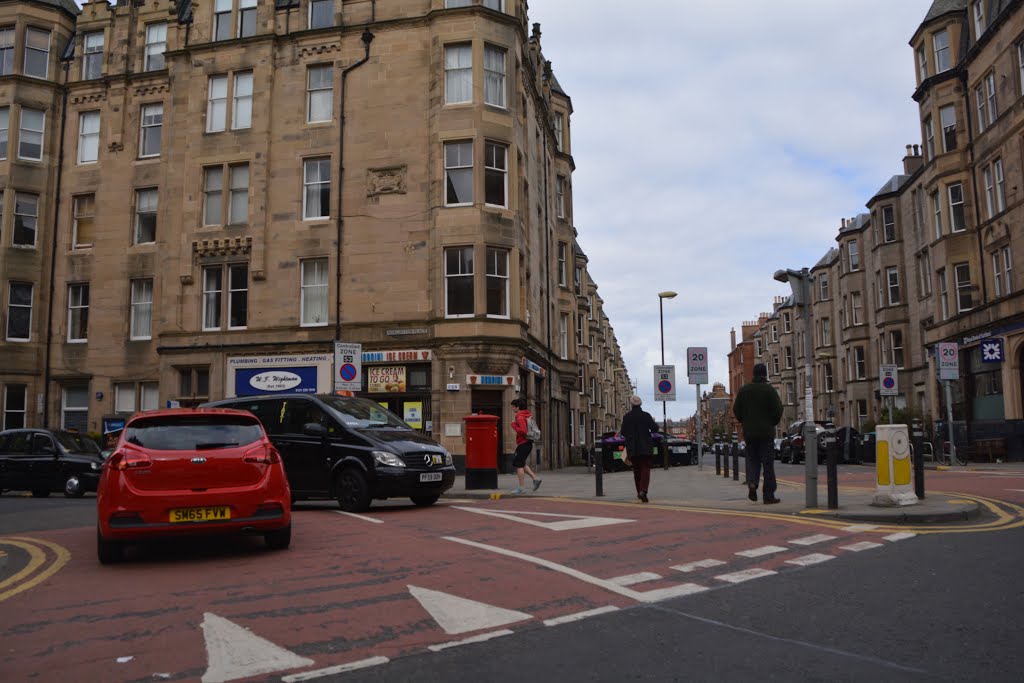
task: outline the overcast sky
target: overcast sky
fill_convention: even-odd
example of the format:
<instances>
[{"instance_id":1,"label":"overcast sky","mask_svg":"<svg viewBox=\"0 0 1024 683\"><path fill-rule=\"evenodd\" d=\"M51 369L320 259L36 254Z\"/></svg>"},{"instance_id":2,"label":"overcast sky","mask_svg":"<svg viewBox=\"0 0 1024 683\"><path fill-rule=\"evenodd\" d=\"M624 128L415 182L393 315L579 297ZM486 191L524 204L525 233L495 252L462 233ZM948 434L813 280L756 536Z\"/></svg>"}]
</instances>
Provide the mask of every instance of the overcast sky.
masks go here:
<instances>
[{"instance_id":1,"label":"overcast sky","mask_svg":"<svg viewBox=\"0 0 1024 683\"><path fill-rule=\"evenodd\" d=\"M933 0L732 0L728 2L665 0L530 0L530 21L541 23L543 52L572 103L573 206L575 227L629 370L647 409L660 420L662 409L653 399L653 365L661 363L658 291L675 290L680 296L664 302L665 363L676 365L677 402L668 404L668 418L685 418L695 412L696 393L686 380L685 349L689 346L709 346L710 381L727 385L730 329L771 310L774 296L789 294L788 286L773 281L775 269L811 267L834 245L841 219L866 212L865 205L892 175L901 173L907 144L921 144L912 52L908 44Z\"/></svg>"}]
</instances>

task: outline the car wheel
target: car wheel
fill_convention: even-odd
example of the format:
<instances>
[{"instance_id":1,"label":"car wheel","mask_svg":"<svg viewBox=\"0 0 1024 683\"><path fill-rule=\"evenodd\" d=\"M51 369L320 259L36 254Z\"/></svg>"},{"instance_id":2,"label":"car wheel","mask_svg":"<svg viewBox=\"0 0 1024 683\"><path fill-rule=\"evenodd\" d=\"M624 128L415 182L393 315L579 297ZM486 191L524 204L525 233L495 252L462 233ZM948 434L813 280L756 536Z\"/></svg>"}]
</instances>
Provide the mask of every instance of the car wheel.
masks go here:
<instances>
[{"instance_id":1,"label":"car wheel","mask_svg":"<svg viewBox=\"0 0 1024 683\"><path fill-rule=\"evenodd\" d=\"M414 504L421 507L427 507L433 505L440 497L439 493L434 495L428 495L412 496L411 499Z\"/></svg>"},{"instance_id":2,"label":"car wheel","mask_svg":"<svg viewBox=\"0 0 1024 683\"><path fill-rule=\"evenodd\" d=\"M117 563L123 559L123 546L120 542L104 540L98 528L97 530L97 554L100 563L106 565Z\"/></svg>"},{"instance_id":3,"label":"car wheel","mask_svg":"<svg viewBox=\"0 0 1024 683\"><path fill-rule=\"evenodd\" d=\"M32 490L32 497L43 498L50 496L50 490Z\"/></svg>"},{"instance_id":4,"label":"car wheel","mask_svg":"<svg viewBox=\"0 0 1024 683\"><path fill-rule=\"evenodd\" d=\"M269 549L274 550L283 550L289 548L291 537L291 525L282 529L269 532L264 535L265 542Z\"/></svg>"},{"instance_id":5,"label":"car wheel","mask_svg":"<svg viewBox=\"0 0 1024 683\"><path fill-rule=\"evenodd\" d=\"M64 486L64 493L65 497L74 498L80 498L85 494L79 478L75 475L70 475L66 480Z\"/></svg>"},{"instance_id":6,"label":"car wheel","mask_svg":"<svg viewBox=\"0 0 1024 683\"><path fill-rule=\"evenodd\" d=\"M349 467L341 472L336 482L336 495L340 508L347 512L362 512L370 508L371 498L369 488L365 475L355 468Z\"/></svg>"}]
</instances>

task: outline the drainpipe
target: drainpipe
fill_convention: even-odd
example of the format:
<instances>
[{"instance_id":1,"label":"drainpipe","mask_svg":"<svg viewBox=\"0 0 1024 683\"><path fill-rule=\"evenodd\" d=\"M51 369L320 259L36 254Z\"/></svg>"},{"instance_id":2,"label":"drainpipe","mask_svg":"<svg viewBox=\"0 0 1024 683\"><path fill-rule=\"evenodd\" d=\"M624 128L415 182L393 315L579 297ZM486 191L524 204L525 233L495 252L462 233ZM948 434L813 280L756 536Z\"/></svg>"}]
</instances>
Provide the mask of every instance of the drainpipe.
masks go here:
<instances>
[{"instance_id":1,"label":"drainpipe","mask_svg":"<svg viewBox=\"0 0 1024 683\"><path fill-rule=\"evenodd\" d=\"M964 94L966 127L970 169L971 169L972 190L978 226L976 233L978 244L982 305L987 304L987 291L985 265L985 258L980 216L981 212L981 206L979 202L977 176L974 151L974 142L970 104L970 93L966 79L966 72L961 70L960 81Z\"/></svg>"},{"instance_id":2,"label":"drainpipe","mask_svg":"<svg viewBox=\"0 0 1024 683\"><path fill-rule=\"evenodd\" d=\"M70 60L64 60L62 65L64 72L64 81L61 94L61 120L54 205L52 222L49 273L49 293L47 307L47 320L44 365L43 410L42 427L49 427L49 413L52 339L53 333L53 313L55 293L55 265L58 243L58 226L60 213L62 182L65 152L65 137L67 113L68 87Z\"/></svg>"},{"instance_id":3,"label":"drainpipe","mask_svg":"<svg viewBox=\"0 0 1024 683\"><path fill-rule=\"evenodd\" d=\"M370 56L370 45L375 35L366 28L361 37L365 50L364 58L343 69L341 80L339 112L339 151L338 174L337 220L336 232L337 248L336 271L336 313L335 340L341 340L341 270L343 227L343 214L344 138L346 127L345 107L346 83L347 77L350 72L366 63Z\"/></svg>"},{"instance_id":4,"label":"drainpipe","mask_svg":"<svg viewBox=\"0 0 1024 683\"><path fill-rule=\"evenodd\" d=\"M550 134L550 110L545 106L544 145L544 189L543 193L544 207L544 260L545 286L550 294L551 287L550 268L550 246L551 236L549 212L549 144L553 143ZM551 349L552 341L551 318L551 307L550 302L545 305L546 312L547 362L549 375L547 383L548 402L547 419L548 444L553 446L555 431L553 413L553 391L552 387L553 377L553 363ZM551 70L548 62L542 78L546 79ZM555 453L551 453L551 462L554 467Z\"/></svg>"}]
</instances>

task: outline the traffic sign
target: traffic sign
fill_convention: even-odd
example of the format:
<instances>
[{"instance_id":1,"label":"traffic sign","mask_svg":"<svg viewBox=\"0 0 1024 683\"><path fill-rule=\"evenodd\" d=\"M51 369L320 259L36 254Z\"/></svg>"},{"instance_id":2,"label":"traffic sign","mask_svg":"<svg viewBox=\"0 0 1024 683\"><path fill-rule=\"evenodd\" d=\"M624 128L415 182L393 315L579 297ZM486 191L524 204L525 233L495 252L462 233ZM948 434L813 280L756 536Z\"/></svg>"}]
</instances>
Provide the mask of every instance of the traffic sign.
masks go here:
<instances>
[{"instance_id":1,"label":"traffic sign","mask_svg":"<svg viewBox=\"0 0 1024 683\"><path fill-rule=\"evenodd\" d=\"M344 343L335 341L334 376L334 390L360 391L362 387L361 365L362 353L360 343Z\"/></svg>"},{"instance_id":2,"label":"traffic sign","mask_svg":"<svg viewBox=\"0 0 1024 683\"><path fill-rule=\"evenodd\" d=\"M675 401L675 365L656 365L654 368L654 399L657 401Z\"/></svg>"},{"instance_id":3,"label":"traffic sign","mask_svg":"<svg viewBox=\"0 0 1024 683\"><path fill-rule=\"evenodd\" d=\"M688 383L692 385L704 385L708 384L708 358L707 347L687 347L687 367Z\"/></svg>"},{"instance_id":4,"label":"traffic sign","mask_svg":"<svg viewBox=\"0 0 1024 683\"><path fill-rule=\"evenodd\" d=\"M898 373L896 364L882 364L880 368L880 396L897 396L899 392L898 387Z\"/></svg>"},{"instance_id":5,"label":"traffic sign","mask_svg":"<svg viewBox=\"0 0 1024 683\"><path fill-rule=\"evenodd\" d=\"M937 346L937 352L939 375L939 380L959 380L958 344L954 343L939 343Z\"/></svg>"}]
</instances>

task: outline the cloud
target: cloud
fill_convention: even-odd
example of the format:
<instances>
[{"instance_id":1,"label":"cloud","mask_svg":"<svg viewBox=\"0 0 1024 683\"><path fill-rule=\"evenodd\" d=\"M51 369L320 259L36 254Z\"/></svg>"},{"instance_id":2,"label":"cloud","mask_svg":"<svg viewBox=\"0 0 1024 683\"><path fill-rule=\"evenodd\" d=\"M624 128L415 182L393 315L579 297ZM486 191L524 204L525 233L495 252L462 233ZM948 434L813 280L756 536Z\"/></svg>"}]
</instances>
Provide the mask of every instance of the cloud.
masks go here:
<instances>
[{"instance_id":1,"label":"cloud","mask_svg":"<svg viewBox=\"0 0 1024 683\"><path fill-rule=\"evenodd\" d=\"M696 408L693 388L687 385L683 360L687 346L709 346L710 379L728 384L729 331L771 309L773 298L789 292L771 277L776 268L812 266L833 245L841 219L865 212L865 204L893 174L901 173L906 144L921 144L912 52L908 42L927 12L932 0L833 2L738 0L728 3L680 3L674 0L637 0L627 5L609 0L532 0L529 21L541 23L543 51L572 102L573 220L631 374L648 406L653 400L653 365L661 362L658 292L671 288L681 296L664 302L665 361L677 365L677 402L668 405L670 418L690 416Z\"/></svg>"}]
</instances>

